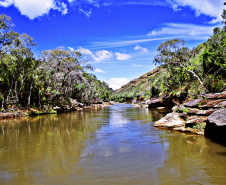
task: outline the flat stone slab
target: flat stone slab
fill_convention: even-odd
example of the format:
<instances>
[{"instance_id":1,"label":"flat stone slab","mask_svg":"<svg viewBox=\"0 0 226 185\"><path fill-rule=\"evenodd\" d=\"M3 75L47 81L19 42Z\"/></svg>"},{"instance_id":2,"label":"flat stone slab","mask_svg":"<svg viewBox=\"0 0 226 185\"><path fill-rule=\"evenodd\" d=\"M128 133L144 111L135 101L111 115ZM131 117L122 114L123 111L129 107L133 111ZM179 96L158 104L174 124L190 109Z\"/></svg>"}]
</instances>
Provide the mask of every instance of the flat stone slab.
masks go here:
<instances>
[{"instance_id":1,"label":"flat stone slab","mask_svg":"<svg viewBox=\"0 0 226 185\"><path fill-rule=\"evenodd\" d=\"M226 101L225 99L219 99L217 100L206 100L204 104L199 106L201 108L220 108L224 105L221 103Z\"/></svg>"},{"instance_id":2,"label":"flat stone slab","mask_svg":"<svg viewBox=\"0 0 226 185\"><path fill-rule=\"evenodd\" d=\"M202 97L205 97L209 99L219 99L226 98L226 92L224 92L222 93L208 94L203 95Z\"/></svg>"},{"instance_id":3,"label":"flat stone slab","mask_svg":"<svg viewBox=\"0 0 226 185\"><path fill-rule=\"evenodd\" d=\"M189 132L193 134L204 135L204 132L196 129L181 127L176 127L178 128L173 128L173 130L183 132Z\"/></svg>"},{"instance_id":4,"label":"flat stone slab","mask_svg":"<svg viewBox=\"0 0 226 185\"><path fill-rule=\"evenodd\" d=\"M200 110L197 112L196 113L197 115L201 115L208 116L214 112L216 110L212 109L208 109L210 110Z\"/></svg>"},{"instance_id":5,"label":"flat stone slab","mask_svg":"<svg viewBox=\"0 0 226 185\"><path fill-rule=\"evenodd\" d=\"M181 118L179 113L173 113L175 112L171 113L170 113L166 115L166 116L162 118L158 121L153 124L156 127L165 127L172 128L185 126L185 121Z\"/></svg>"},{"instance_id":6,"label":"flat stone slab","mask_svg":"<svg viewBox=\"0 0 226 185\"><path fill-rule=\"evenodd\" d=\"M183 104L185 105L183 106L188 107L199 107L197 106L205 100L202 99L196 99L192 100Z\"/></svg>"},{"instance_id":7,"label":"flat stone slab","mask_svg":"<svg viewBox=\"0 0 226 185\"><path fill-rule=\"evenodd\" d=\"M208 116L207 120L208 118L209 123L215 124L217 126L226 126L226 109L224 108L225 109L221 109L217 110L209 116Z\"/></svg>"},{"instance_id":8,"label":"flat stone slab","mask_svg":"<svg viewBox=\"0 0 226 185\"><path fill-rule=\"evenodd\" d=\"M187 117L186 124L187 125L192 124L190 125L201 123L206 121L207 119L207 117L205 116L192 116L188 118Z\"/></svg>"}]
</instances>

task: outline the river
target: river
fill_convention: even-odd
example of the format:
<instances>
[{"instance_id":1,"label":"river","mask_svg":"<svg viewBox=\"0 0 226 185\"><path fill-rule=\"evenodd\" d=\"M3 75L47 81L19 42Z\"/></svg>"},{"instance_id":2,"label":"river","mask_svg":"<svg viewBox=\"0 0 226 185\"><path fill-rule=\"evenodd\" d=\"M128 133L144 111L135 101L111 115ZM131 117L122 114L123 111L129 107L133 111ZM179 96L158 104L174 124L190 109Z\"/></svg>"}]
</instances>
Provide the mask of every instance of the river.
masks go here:
<instances>
[{"instance_id":1,"label":"river","mask_svg":"<svg viewBox=\"0 0 226 185\"><path fill-rule=\"evenodd\" d=\"M138 184L170 184L226 184L226 148L207 139L202 136L189 135L168 130L163 130L157 129L152 126L153 122L159 119L167 113L163 111L133 107L128 104L118 104L113 106L100 109L88 109L55 115L48 115L10 120L0 120L0 184L83 184L102 185L121 184L125 185Z\"/></svg>"}]
</instances>

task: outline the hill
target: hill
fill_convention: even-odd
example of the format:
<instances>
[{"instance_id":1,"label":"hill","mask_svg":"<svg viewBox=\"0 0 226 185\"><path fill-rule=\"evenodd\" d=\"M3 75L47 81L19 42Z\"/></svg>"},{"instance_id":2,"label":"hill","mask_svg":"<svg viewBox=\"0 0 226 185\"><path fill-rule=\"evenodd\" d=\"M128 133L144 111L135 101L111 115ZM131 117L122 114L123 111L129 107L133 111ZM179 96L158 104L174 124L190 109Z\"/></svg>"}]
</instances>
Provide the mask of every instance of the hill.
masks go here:
<instances>
[{"instance_id":1,"label":"hill","mask_svg":"<svg viewBox=\"0 0 226 185\"><path fill-rule=\"evenodd\" d=\"M143 75L138 78L131 81L125 85L124 85L119 89L114 92L114 95L125 96L128 98L133 95L136 94L136 96L142 96L148 92L150 92L151 84L153 83L149 80L153 78L154 78L160 73L164 71L166 69L163 67L158 67L153 70Z\"/></svg>"}]
</instances>

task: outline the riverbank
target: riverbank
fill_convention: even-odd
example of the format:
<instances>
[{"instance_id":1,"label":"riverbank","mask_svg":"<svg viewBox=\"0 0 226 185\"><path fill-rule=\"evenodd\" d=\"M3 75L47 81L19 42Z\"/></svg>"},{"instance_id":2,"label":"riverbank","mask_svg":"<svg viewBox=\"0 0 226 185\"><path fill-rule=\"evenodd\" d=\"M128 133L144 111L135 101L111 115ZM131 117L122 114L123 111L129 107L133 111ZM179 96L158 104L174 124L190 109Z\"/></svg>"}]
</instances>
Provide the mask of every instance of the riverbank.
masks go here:
<instances>
[{"instance_id":1,"label":"riverbank","mask_svg":"<svg viewBox=\"0 0 226 185\"><path fill-rule=\"evenodd\" d=\"M57 106L50 108L48 106L44 106L41 108L19 108L15 106L12 106L12 107L2 111L1 113L0 111L0 119L15 118L24 117L34 115L54 114L74 111L82 111L83 109L94 108L100 108L110 106L118 103L116 102L111 101L109 102L100 102L86 106L81 103L75 103L70 106L69 105Z\"/></svg>"},{"instance_id":2,"label":"riverbank","mask_svg":"<svg viewBox=\"0 0 226 185\"><path fill-rule=\"evenodd\" d=\"M156 127L171 129L176 131L187 132L200 135L204 135L209 138L216 141L226 144L226 103L226 91L221 93L209 94L205 94L193 99L189 97L182 103L184 104L179 104L171 109L173 112L168 114L153 124Z\"/></svg>"}]
</instances>

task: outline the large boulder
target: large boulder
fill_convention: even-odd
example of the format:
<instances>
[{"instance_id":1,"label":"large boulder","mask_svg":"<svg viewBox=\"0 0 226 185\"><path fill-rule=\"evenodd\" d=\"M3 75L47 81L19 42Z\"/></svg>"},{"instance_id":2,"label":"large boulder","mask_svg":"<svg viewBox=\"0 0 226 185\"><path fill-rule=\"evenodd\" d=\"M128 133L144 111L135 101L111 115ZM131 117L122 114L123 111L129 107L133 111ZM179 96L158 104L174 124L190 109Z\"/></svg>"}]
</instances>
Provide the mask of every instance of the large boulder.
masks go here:
<instances>
[{"instance_id":1,"label":"large boulder","mask_svg":"<svg viewBox=\"0 0 226 185\"><path fill-rule=\"evenodd\" d=\"M208 115L208 119L209 123L214 124L217 126L226 126L226 109L220 109L216 111L209 116Z\"/></svg>"},{"instance_id":2,"label":"large boulder","mask_svg":"<svg viewBox=\"0 0 226 185\"><path fill-rule=\"evenodd\" d=\"M213 140L213 141L220 142L222 144L226 145L226 108L217 110L209 116L208 115L207 124L205 130L205 136Z\"/></svg>"},{"instance_id":3,"label":"large boulder","mask_svg":"<svg viewBox=\"0 0 226 185\"><path fill-rule=\"evenodd\" d=\"M145 102L148 106L150 108L165 107L171 107L172 105L172 101L169 97L168 100L165 96L164 98L153 99L149 101Z\"/></svg>"},{"instance_id":4,"label":"large boulder","mask_svg":"<svg viewBox=\"0 0 226 185\"><path fill-rule=\"evenodd\" d=\"M162 118L158 121L153 124L156 127L165 127L170 128L181 127L185 125L185 121L181 118L179 113L178 113L172 112L174 113L170 113L166 115L166 116Z\"/></svg>"}]
</instances>

